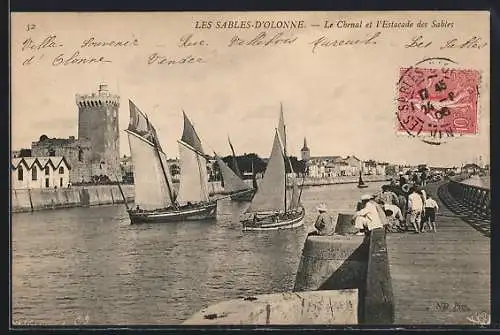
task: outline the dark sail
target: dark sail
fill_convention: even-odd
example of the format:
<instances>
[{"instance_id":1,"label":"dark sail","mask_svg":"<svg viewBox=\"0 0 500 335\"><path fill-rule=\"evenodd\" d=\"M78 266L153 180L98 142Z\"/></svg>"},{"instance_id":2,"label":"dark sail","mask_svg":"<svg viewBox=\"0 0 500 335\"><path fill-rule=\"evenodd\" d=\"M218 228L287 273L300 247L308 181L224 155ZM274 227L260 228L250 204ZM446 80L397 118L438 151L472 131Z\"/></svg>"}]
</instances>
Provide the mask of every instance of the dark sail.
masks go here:
<instances>
[{"instance_id":1,"label":"dark sail","mask_svg":"<svg viewBox=\"0 0 500 335\"><path fill-rule=\"evenodd\" d=\"M181 139L181 141L187 144L197 151L198 151L199 154L204 155L204 153L201 142L192 124L185 113L183 111L184 122L184 126L183 133Z\"/></svg>"},{"instance_id":2,"label":"dark sail","mask_svg":"<svg viewBox=\"0 0 500 335\"><path fill-rule=\"evenodd\" d=\"M157 146L159 151L163 153L157 134L156 129L152 126L147 117L144 113L140 111L136 105L129 99L130 118L128 130L144 138Z\"/></svg>"}]
</instances>

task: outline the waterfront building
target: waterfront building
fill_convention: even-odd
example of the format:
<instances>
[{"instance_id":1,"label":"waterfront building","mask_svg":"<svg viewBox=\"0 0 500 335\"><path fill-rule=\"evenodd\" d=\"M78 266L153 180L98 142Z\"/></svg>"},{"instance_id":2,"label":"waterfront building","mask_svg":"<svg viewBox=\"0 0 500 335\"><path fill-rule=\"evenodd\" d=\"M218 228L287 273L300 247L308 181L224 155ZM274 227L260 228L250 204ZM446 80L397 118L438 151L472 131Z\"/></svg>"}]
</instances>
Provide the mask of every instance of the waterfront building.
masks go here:
<instances>
[{"instance_id":1,"label":"waterfront building","mask_svg":"<svg viewBox=\"0 0 500 335\"><path fill-rule=\"evenodd\" d=\"M461 170L463 172L471 174L476 174L480 172L481 170L480 166L474 163L471 163L464 165Z\"/></svg>"},{"instance_id":2,"label":"waterfront building","mask_svg":"<svg viewBox=\"0 0 500 335\"><path fill-rule=\"evenodd\" d=\"M13 158L11 161L11 185L12 189L54 188L57 187L67 187L70 180L70 172L71 168L64 156L51 156L49 157L29 157Z\"/></svg>"},{"instance_id":3,"label":"waterfront building","mask_svg":"<svg viewBox=\"0 0 500 335\"><path fill-rule=\"evenodd\" d=\"M78 107L78 140L89 140L91 144L91 158L92 176L98 176L102 175L107 176L112 180L119 178L121 173L120 164L119 125L119 116L120 97L109 92L106 84L100 84L97 92L89 94L76 94L76 103Z\"/></svg>"},{"instance_id":4,"label":"waterfront building","mask_svg":"<svg viewBox=\"0 0 500 335\"><path fill-rule=\"evenodd\" d=\"M72 167L70 175L70 182L74 184L90 182L97 177L104 176L111 180L121 177L121 172L119 148L119 125L118 120L119 96L112 94L108 91L107 85L101 83L97 92L90 94L76 94L76 104L78 108L78 138L71 136L67 138L50 138L45 135L40 136L39 141L32 142L31 149L33 157L51 157L60 156L65 157L67 161Z\"/></svg>"},{"instance_id":5,"label":"waterfront building","mask_svg":"<svg viewBox=\"0 0 500 335\"><path fill-rule=\"evenodd\" d=\"M32 156L37 158L48 157L64 157L68 163L72 168L69 176L71 184L75 184L81 182L88 182L91 180L91 176L95 174L99 175L99 172L92 171L92 158L91 154L92 147L90 141L77 139L73 136L66 138L50 138L45 135L39 137L39 141L33 142L31 146Z\"/></svg>"}]
</instances>

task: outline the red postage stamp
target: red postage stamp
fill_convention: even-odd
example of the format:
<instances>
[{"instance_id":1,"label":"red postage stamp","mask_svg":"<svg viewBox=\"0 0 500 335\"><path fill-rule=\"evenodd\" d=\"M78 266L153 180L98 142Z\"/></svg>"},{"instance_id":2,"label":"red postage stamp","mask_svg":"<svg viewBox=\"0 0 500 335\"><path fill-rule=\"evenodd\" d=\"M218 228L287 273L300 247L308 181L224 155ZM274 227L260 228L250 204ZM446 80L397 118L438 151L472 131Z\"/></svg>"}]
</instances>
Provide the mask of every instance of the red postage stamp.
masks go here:
<instances>
[{"instance_id":1,"label":"red postage stamp","mask_svg":"<svg viewBox=\"0 0 500 335\"><path fill-rule=\"evenodd\" d=\"M428 59L414 67L400 68L400 78L398 82L397 115L397 130L420 138L425 142L431 144L439 144L447 138L463 135L474 135L478 133L478 103L480 75L479 71L466 69L457 69L450 66L450 62L444 62L439 59Z\"/></svg>"}]
</instances>

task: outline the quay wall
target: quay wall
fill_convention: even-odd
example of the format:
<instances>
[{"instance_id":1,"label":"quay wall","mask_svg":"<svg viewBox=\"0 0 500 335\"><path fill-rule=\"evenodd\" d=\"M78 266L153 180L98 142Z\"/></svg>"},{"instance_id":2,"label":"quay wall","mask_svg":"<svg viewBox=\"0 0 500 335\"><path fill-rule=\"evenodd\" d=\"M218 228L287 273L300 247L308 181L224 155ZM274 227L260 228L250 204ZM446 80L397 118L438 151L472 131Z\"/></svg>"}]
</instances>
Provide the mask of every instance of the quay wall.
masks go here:
<instances>
[{"instance_id":1,"label":"quay wall","mask_svg":"<svg viewBox=\"0 0 500 335\"><path fill-rule=\"evenodd\" d=\"M74 186L70 188L46 189L14 189L11 193L11 212L26 212L47 209L51 209L77 207L83 207L99 205L116 204L123 204L124 201L117 185L96 185L94 186ZM134 198L134 185L122 185L123 192L128 202L133 202Z\"/></svg>"},{"instance_id":2,"label":"quay wall","mask_svg":"<svg viewBox=\"0 0 500 335\"><path fill-rule=\"evenodd\" d=\"M51 189L47 188L41 189L13 189L11 192L11 212L26 212L47 209L94 206L98 205L119 204L125 203L117 185L93 185L91 186L73 186L70 188L65 188ZM334 184L353 183L357 183L357 177L348 176L350 177L321 178L323 179L304 178L304 186L317 186ZM209 182L209 191L211 195L222 194L226 194L220 181ZM134 202L134 185L122 185L122 189L128 202ZM385 176L364 176L365 182L372 182L385 181L389 178ZM178 189L178 183L174 183L174 188ZM252 180L245 180L250 186ZM300 179L299 184L303 183Z\"/></svg>"}]
</instances>

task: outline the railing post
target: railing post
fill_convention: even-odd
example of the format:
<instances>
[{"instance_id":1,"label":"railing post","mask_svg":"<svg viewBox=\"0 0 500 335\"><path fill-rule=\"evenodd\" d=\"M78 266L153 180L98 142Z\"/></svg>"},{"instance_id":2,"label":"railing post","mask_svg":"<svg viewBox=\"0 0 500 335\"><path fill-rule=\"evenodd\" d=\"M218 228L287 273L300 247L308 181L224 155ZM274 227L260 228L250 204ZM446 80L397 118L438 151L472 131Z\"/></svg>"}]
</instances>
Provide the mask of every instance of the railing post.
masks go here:
<instances>
[{"instance_id":1,"label":"railing post","mask_svg":"<svg viewBox=\"0 0 500 335\"><path fill-rule=\"evenodd\" d=\"M491 213L491 190L481 187L466 184L452 180L448 184L448 191L449 193L461 207L464 207L475 213L480 215L486 219L490 217Z\"/></svg>"}]
</instances>

